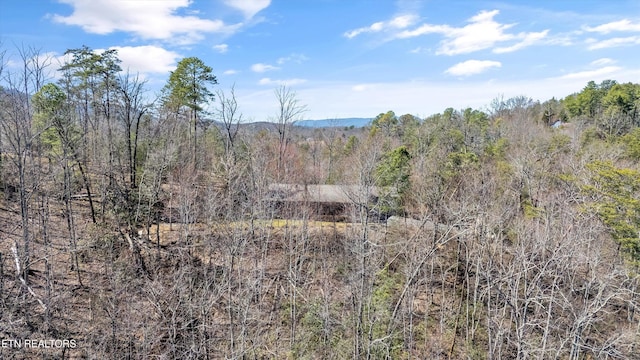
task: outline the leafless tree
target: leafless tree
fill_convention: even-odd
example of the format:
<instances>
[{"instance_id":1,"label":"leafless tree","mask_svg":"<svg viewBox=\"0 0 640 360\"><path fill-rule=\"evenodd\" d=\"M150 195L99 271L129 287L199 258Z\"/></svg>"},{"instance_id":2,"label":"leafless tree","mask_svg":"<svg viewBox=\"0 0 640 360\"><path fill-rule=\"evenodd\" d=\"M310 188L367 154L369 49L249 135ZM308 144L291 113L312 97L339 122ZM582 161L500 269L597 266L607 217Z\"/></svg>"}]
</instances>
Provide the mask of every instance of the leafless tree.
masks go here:
<instances>
[{"instance_id":1,"label":"leafless tree","mask_svg":"<svg viewBox=\"0 0 640 360\"><path fill-rule=\"evenodd\" d=\"M33 235L31 231L31 203L33 199L33 192L37 188L40 177L38 173L39 162L34 160L32 154L32 147L39 134L32 131L32 112L30 98L41 87L49 63L40 54L39 50L19 48L18 51L22 66L19 71L4 74L2 79L6 87L0 94L0 126L4 140L9 146L11 153L9 157L17 172L21 220L22 246L15 244L16 266L21 270L19 275L25 286L28 286L31 257L31 243Z\"/></svg>"},{"instance_id":2,"label":"leafless tree","mask_svg":"<svg viewBox=\"0 0 640 360\"><path fill-rule=\"evenodd\" d=\"M282 180L286 174L285 157L289 140L288 137L289 128L292 123L300 118L308 109L306 105L301 104L296 93L289 87L282 85L274 91L278 105L278 112L275 119L279 142L278 149L278 176L279 180Z\"/></svg>"},{"instance_id":3,"label":"leafless tree","mask_svg":"<svg viewBox=\"0 0 640 360\"><path fill-rule=\"evenodd\" d=\"M235 94L235 85L231 87L228 97L221 89L216 90L216 95L219 100L218 111L215 113L222 123L225 141L225 154L230 155L235 159L236 158L235 147L235 142L239 129L239 125L242 121L243 115L239 113L238 104Z\"/></svg>"}]
</instances>

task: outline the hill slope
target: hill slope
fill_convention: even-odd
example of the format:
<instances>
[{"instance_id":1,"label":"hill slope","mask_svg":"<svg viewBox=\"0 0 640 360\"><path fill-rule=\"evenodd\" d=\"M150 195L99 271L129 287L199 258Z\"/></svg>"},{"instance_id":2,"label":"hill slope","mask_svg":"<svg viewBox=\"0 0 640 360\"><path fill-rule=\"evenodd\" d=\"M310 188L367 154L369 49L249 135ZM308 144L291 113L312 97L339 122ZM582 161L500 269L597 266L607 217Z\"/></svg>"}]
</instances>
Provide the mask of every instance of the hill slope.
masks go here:
<instances>
[{"instance_id":1,"label":"hill slope","mask_svg":"<svg viewBox=\"0 0 640 360\"><path fill-rule=\"evenodd\" d=\"M357 127L364 127L370 124L372 118L342 118L338 119L330 119L310 120L306 120L296 121L294 124L298 126L307 127L319 128L332 127L348 127L352 126Z\"/></svg>"}]
</instances>

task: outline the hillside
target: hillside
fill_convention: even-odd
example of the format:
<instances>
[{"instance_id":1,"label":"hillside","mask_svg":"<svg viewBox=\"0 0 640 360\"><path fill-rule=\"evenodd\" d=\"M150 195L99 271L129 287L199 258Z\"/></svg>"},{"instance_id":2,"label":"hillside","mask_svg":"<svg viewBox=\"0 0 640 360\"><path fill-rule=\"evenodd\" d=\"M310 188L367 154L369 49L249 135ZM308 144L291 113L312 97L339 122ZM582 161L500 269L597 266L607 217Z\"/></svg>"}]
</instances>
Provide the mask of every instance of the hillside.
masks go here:
<instances>
[{"instance_id":1,"label":"hillside","mask_svg":"<svg viewBox=\"0 0 640 360\"><path fill-rule=\"evenodd\" d=\"M541 102L522 97L505 100L486 110L449 108L425 118L388 112L375 117L367 128L330 127L305 128L288 121L304 110L285 86L275 93L282 106L281 123L240 124L238 114L230 110L216 126L201 121L194 103L174 99L146 103L139 87L113 76L96 76L91 86L82 81L87 73L78 71L56 84L28 81L0 94L0 358L327 359L508 359L512 358L627 359L638 358L640 291L640 121L638 84L592 83L564 99ZM114 74L106 66L95 74ZM552 127L560 119L565 125Z\"/></svg>"},{"instance_id":2,"label":"hillside","mask_svg":"<svg viewBox=\"0 0 640 360\"><path fill-rule=\"evenodd\" d=\"M297 121L293 124L297 126L317 128L336 127L364 127L370 124L372 119L370 118L340 118L336 119L332 119L310 120L303 120Z\"/></svg>"}]
</instances>

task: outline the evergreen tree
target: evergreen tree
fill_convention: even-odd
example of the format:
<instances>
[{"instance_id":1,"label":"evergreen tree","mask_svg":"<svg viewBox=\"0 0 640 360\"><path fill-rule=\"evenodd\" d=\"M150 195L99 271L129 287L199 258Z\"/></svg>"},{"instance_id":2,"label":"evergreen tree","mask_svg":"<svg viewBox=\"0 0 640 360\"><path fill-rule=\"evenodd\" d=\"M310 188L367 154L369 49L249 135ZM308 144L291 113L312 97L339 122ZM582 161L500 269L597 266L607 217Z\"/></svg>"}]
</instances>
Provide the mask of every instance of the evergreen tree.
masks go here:
<instances>
[{"instance_id":1,"label":"evergreen tree","mask_svg":"<svg viewBox=\"0 0 640 360\"><path fill-rule=\"evenodd\" d=\"M195 162L197 147L197 129L199 118L199 114L205 112L204 107L208 102L214 100L214 95L207 86L217 84L217 80L212 68L208 66L200 59L196 57L188 57L181 60L178 64L176 69L171 73L167 84L164 89L165 93L164 104L178 114L182 108L187 108L189 112L189 121L193 130L192 136L193 140L193 156Z\"/></svg>"}]
</instances>

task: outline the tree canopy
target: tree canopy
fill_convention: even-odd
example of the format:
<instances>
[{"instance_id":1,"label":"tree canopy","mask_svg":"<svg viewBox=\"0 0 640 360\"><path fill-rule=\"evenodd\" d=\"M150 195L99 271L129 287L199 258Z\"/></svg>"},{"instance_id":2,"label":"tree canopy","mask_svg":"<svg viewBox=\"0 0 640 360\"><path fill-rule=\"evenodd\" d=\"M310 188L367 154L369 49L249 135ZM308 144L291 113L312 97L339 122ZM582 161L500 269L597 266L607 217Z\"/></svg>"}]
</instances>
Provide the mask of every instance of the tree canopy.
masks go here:
<instances>
[{"instance_id":1,"label":"tree canopy","mask_svg":"<svg viewBox=\"0 0 640 360\"><path fill-rule=\"evenodd\" d=\"M214 99L214 94L209 88L210 85L218 84L212 68L196 57L188 57L179 61L175 70L171 72L167 83L165 87L166 94L164 100L165 104L176 109L183 107L187 107L195 114L204 110L203 106Z\"/></svg>"}]
</instances>

